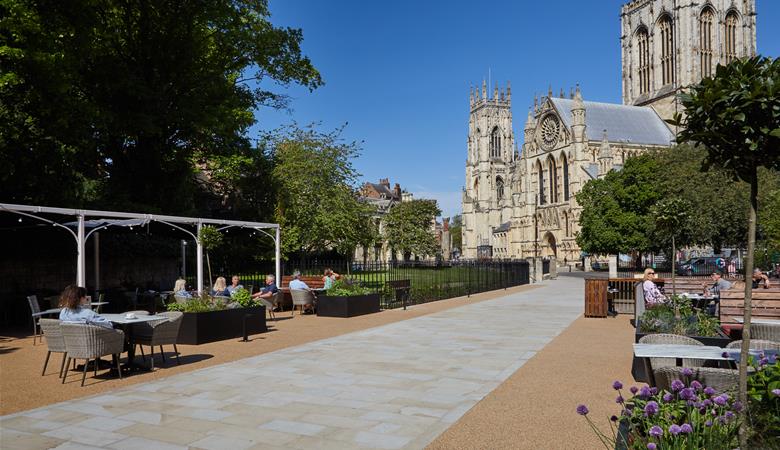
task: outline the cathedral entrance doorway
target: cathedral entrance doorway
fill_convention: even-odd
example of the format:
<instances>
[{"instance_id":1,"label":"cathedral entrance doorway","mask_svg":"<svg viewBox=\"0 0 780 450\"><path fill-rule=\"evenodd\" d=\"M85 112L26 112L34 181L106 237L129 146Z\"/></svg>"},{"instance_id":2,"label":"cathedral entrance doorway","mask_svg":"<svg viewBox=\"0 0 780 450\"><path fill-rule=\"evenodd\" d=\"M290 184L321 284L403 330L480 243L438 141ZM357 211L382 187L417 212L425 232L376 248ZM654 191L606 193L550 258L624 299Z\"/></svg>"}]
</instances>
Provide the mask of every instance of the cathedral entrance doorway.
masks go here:
<instances>
[{"instance_id":1,"label":"cathedral entrance doorway","mask_svg":"<svg viewBox=\"0 0 780 450\"><path fill-rule=\"evenodd\" d=\"M557 243L555 238L553 234L548 232L543 236L542 256L547 258L552 257L557 258Z\"/></svg>"}]
</instances>

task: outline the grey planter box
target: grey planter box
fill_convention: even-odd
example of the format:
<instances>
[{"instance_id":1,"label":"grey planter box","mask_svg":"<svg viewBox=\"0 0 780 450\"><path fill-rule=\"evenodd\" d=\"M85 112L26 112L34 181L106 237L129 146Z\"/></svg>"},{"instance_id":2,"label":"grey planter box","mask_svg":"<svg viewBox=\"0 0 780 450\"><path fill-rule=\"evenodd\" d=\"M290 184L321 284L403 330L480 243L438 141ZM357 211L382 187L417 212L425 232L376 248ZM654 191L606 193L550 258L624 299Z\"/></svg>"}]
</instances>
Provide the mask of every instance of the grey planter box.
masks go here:
<instances>
[{"instance_id":1,"label":"grey planter box","mask_svg":"<svg viewBox=\"0 0 780 450\"><path fill-rule=\"evenodd\" d=\"M379 294L371 294L367 295L342 297L320 296L317 299L317 315L328 317L352 317L366 314L375 313L380 311L380 298Z\"/></svg>"}]
</instances>

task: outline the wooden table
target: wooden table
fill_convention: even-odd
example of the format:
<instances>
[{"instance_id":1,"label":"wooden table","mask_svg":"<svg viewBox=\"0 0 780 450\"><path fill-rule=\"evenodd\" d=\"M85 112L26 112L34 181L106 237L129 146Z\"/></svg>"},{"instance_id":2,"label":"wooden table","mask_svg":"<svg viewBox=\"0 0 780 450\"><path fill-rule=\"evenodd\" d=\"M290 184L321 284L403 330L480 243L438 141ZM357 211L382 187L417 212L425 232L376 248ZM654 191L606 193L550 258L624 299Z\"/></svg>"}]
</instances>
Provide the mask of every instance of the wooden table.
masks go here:
<instances>
[{"instance_id":1,"label":"wooden table","mask_svg":"<svg viewBox=\"0 0 780 450\"><path fill-rule=\"evenodd\" d=\"M751 324L756 324L756 323L760 324L779 325L780 325L780 320L770 319L751 319ZM732 318L737 322L740 323L744 323L744 317L733 316Z\"/></svg>"}]
</instances>

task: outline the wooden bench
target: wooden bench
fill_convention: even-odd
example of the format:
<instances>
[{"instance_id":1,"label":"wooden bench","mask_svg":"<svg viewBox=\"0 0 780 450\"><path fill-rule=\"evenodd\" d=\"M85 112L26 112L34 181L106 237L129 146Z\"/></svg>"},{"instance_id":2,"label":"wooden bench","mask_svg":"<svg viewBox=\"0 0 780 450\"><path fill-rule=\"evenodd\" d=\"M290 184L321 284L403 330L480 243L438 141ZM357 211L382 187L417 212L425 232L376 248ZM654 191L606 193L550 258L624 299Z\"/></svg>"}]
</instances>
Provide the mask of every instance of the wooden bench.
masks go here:
<instances>
[{"instance_id":1,"label":"wooden bench","mask_svg":"<svg viewBox=\"0 0 780 450\"><path fill-rule=\"evenodd\" d=\"M753 289L751 302L752 308L751 315L753 319L780 319L780 287L772 287L769 289L759 288ZM728 290L721 291L720 296L721 324L737 324L733 316L742 317L744 314L744 288L734 287ZM741 328L741 325L730 325L731 328Z\"/></svg>"},{"instance_id":2,"label":"wooden bench","mask_svg":"<svg viewBox=\"0 0 780 450\"><path fill-rule=\"evenodd\" d=\"M394 300L402 302L403 309L406 309L407 304L409 303L410 297L411 282L410 279L404 279L400 280L390 280L386 282L388 287L394 292Z\"/></svg>"}]
</instances>

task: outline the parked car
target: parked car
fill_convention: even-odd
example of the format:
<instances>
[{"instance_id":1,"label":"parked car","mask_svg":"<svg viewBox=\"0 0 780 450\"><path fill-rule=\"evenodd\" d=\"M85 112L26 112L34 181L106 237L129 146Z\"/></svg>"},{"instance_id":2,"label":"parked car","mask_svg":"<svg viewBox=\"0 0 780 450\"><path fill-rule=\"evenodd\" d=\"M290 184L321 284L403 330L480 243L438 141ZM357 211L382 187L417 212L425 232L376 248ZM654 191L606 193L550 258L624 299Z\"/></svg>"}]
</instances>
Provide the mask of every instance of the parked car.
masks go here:
<instances>
[{"instance_id":1,"label":"parked car","mask_svg":"<svg viewBox=\"0 0 780 450\"><path fill-rule=\"evenodd\" d=\"M676 269L677 274L685 276L704 275L720 269L722 271L726 270L727 262L726 258L718 256L714 256L712 257L702 257L692 258L678 265Z\"/></svg>"}]
</instances>

